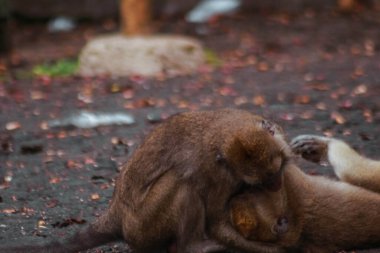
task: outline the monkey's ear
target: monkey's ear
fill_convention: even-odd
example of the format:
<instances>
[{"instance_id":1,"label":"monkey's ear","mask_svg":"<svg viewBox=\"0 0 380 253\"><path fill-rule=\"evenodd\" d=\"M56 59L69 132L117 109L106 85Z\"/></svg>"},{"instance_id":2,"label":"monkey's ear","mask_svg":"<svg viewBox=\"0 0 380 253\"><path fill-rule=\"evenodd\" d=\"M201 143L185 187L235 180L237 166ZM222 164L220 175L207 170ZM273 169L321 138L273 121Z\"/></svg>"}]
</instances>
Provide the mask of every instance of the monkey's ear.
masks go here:
<instances>
[{"instance_id":1,"label":"monkey's ear","mask_svg":"<svg viewBox=\"0 0 380 253\"><path fill-rule=\"evenodd\" d=\"M239 139L237 136L225 141L221 151L217 156L217 160L224 163L228 164L230 166L234 167L238 165L243 161L246 160L249 155L246 149Z\"/></svg>"}]
</instances>

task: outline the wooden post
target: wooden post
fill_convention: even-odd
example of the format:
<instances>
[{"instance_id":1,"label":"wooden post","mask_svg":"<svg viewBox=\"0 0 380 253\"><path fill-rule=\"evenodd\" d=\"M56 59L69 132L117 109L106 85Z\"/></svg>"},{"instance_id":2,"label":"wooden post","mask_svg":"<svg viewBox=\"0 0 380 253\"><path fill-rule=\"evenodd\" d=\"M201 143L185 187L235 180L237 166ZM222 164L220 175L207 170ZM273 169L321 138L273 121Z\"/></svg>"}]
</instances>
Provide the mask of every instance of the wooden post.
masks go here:
<instances>
[{"instance_id":1,"label":"wooden post","mask_svg":"<svg viewBox=\"0 0 380 253\"><path fill-rule=\"evenodd\" d=\"M127 35L144 34L149 32L149 26L151 19L151 15L150 0L120 0L121 29L122 34Z\"/></svg>"},{"instance_id":2,"label":"wooden post","mask_svg":"<svg viewBox=\"0 0 380 253\"><path fill-rule=\"evenodd\" d=\"M352 12L354 10L356 2L356 0L338 0L337 2L338 6L338 10L341 12Z\"/></svg>"}]
</instances>

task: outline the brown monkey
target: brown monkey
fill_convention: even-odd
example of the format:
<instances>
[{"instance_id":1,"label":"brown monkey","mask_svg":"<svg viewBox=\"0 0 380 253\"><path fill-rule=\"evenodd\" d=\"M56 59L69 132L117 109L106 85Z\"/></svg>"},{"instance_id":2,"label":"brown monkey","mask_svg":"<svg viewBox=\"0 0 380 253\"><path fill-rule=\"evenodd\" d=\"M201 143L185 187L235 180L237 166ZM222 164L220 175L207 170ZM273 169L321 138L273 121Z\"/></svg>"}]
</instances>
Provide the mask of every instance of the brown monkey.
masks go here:
<instances>
[{"instance_id":1,"label":"brown monkey","mask_svg":"<svg viewBox=\"0 0 380 253\"><path fill-rule=\"evenodd\" d=\"M380 161L370 159L360 155L346 143L338 139L312 135L301 135L294 139L292 143L295 152L299 153L306 159L317 163L326 162L330 163L333 167L336 174L340 180L380 193Z\"/></svg>"},{"instance_id":2,"label":"brown monkey","mask_svg":"<svg viewBox=\"0 0 380 253\"><path fill-rule=\"evenodd\" d=\"M290 163L285 167L284 184L287 194L287 221L283 224L278 218L284 207L278 204L277 196L265 191L251 191L235 198L230 202L231 221L239 232L247 239L273 243L281 247L287 248L289 252L329 253L344 249L354 249L374 247L380 246L380 194L343 182L335 181L319 176L311 176L304 173L294 164ZM319 161L326 159L331 163L336 173L340 179L374 190L380 181L380 163L363 157L358 154L344 142L335 139L315 136L299 136L293 140L291 145L295 151L310 160ZM287 230L286 234L281 230L284 226Z\"/></svg>"},{"instance_id":3,"label":"brown monkey","mask_svg":"<svg viewBox=\"0 0 380 253\"><path fill-rule=\"evenodd\" d=\"M175 240L178 253L195 253L220 251L226 247L251 252L280 252L280 249L269 244L248 241L231 226L226 206L229 199L245 185L260 185L280 198L284 196L282 182L284 162L290 153L290 149L284 140L280 129L262 118L242 110L226 110L182 113L172 117L151 132L122 169L116 183L115 190L108 210L86 229L81 231L62 243L58 242L42 247L25 247L13 248L11 252L75 252L94 247L115 240L124 239L135 252L150 252L168 247Z\"/></svg>"}]
</instances>

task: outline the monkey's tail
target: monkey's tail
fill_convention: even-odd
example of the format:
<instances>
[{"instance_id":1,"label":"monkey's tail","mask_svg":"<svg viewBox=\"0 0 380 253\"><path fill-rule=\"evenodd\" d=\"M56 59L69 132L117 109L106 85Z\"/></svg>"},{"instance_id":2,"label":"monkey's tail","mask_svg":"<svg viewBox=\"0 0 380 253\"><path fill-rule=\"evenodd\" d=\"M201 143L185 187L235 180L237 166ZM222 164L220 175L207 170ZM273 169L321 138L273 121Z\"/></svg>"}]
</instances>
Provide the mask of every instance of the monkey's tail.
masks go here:
<instances>
[{"instance_id":1,"label":"monkey's tail","mask_svg":"<svg viewBox=\"0 0 380 253\"><path fill-rule=\"evenodd\" d=\"M122 235L119 221L116 221L117 217L112 217L109 211L108 211L91 224L75 233L75 234L62 241L53 241L44 245L23 245L12 247L0 247L0 252L3 253L77 253L77 252L93 248L110 242L118 241L122 239Z\"/></svg>"}]
</instances>

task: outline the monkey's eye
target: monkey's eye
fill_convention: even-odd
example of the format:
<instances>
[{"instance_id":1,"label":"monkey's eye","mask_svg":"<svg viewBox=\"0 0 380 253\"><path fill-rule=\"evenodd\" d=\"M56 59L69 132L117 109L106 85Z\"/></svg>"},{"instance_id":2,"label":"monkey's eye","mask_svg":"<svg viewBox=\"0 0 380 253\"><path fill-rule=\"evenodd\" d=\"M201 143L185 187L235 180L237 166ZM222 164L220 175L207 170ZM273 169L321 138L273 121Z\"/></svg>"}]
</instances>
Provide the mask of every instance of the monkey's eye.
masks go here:
<instances>
[{"instance_id":1,"label":"monkey's eye","mask_svg":"<svg viewBox=\"0 0 380 253\"><path fill-rule=\"evenodd\" d=\"M218 163L224 163L225 161L225 159L223 155L219 153L218 152L215 158L215 161Z\"/></svg>"}]
</instances>

